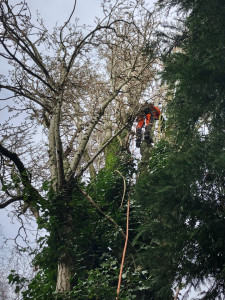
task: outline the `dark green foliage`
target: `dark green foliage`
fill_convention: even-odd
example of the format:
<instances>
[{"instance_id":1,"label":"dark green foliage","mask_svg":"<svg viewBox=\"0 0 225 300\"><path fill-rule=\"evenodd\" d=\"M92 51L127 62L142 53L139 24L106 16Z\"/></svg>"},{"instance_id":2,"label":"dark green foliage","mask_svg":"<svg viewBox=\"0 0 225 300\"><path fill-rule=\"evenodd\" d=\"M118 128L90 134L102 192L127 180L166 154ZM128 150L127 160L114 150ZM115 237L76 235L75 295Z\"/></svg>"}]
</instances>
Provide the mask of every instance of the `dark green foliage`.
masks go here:
<instances>
[{"instance_id":1,"label":"dark green foliage","mask_svg":"<svg viewBox=\"0 0 225 300\"><path fill-rule=\"evenodd\" d=\"M189 37L184 40L182 46L183 53L175 53L166 61L167 65L167 70L164 77L173 88L176 84L176 96L170 107L171 111L171 121L176 123L179 128L188 130L195 125L202 118L206 117L207 113L213 116L212 124L217 121L220 128L224 128L224 94L225 70L222 66L225 62L224 50L225 40L225 34L223 29L225 25L225 2L219 1L204 1L204 6L198 1L186 21L186 25L189 31Z\"/></svg>"},{"instance_id":2,"label":"dark green foliage","mask_svg":"<svg viewBox=\"0 0 225 300\"><path fill-rule=\"evenodd\" d=\"M35 277L30 283L26 291L21 294L23 294L23 298L24 300L35 299L40 300L44 300L48 299L49 300L53 300L55 299L54 294L55 286L55 282L52 278L51 273L48 268L37 273Z\"/></svg>"},{"instance_id":3,"label":"dark green foliage","mask_svg":"<svg viewBox=\"0 0 225 300\"><path fill-rule=\"evenodd\" d=\"M42 215L38 227L47 229L47 235L39 240L40 249L36 255L33 262L38 269L36 276L28 285L28 289L23 292L23 299L37 299L41 300L48 299L115 299L124 241L120 234L108 220L98 213L77 189L75 183L71 194L55 194L51 187L51 183L45 182L42 188L47 192L46 201L41 205ZM131 196L129 181L134 171L133 161L129 151L121 147L118 141L114 141L105 152L105 167L99 171L96 177L87 184L80 184L89 194L101 209L112 218L125 232L126 220L126 206L128 194ZM154 299L150 286L150 273L143 269L135 258L135 249L128 245L120 295L120 300L137 299ZM58 260L62 257L62 253L71 259L72 275L71 280L72 292L62 295L55 295L55 288ZM132 204L130 227L130 241L134 238L139 216L136 212L136 207ZM120 207L124 189L124 179L126 183L126 192L123 207ZM69 217L73 230L68 230L67 221Z\"/></svg>"},{"instance_id":4,"label":"dark green foliage","mask_svg":"<svg viewBox=\"0 0 225 300\"><path fill-rule=\"evenodd\" d=\"M101 300L110 299L116 299L116 288L117 286L120 262L116 259L110 254L104 254L101 258L102 262L99 267L100 268L93 269L88 272L88 276L86 280L80 281L78 283L74 288L71 294L75 299L97 299ZM129 263L125 265L125 269L123 274L121 290L119 300L140 299L153 299L150 292L148 292L149 288L148 271L134 270L134 266L129 266Z\"/></svg>"},{"instance_id":5,"label":"dark green foliage","mask_svg":"<svg viewBox=\"0 0 225 300\"><path fill-rule=\"evenodd\" d=\"M217 167L215 170L215 158L207 147L207 143L203 143L197 140L192 140L193 144L184 144L181 148L162 142L158 146L153 152L149 167L149 173L146 177L139 181L138 187L139 202L142 206L146 205L146 222L142 225L140 229L144 239L151 240L143 254L143 261L147 262L147 266L152 270L155 281L154 283L162 298L165 293L165 288L169 289L175 280L179 282L181 278L186 277L187 282L193 279L201 281L210 276L221 277L224 272L225 259L223 253L225 249L225 244L224 240L225 232L225 219L224 204L219 201L220 191L223 187L223 182L221 182L221 173ZM206 180L209 174L214 174L210 181Z\"/></svg>"},{"instance_id":6,"label":"dark green foliage","mask_svg":"<svg viewBox=\"0 0 225 300\"><path fill-rule=\"evenodd\" d=\"M203 0L158 0L157 2L160 6L161 7L167 7L171 8L175 6L179 6L177 7L181 10L188 11L192 9L197 5L199 5L203 6L205 3L205 1Z\"/></svg>"},{"instance_id":7,"label":"dark green foliage","mask_svg":"<svg viewBox=\"0 0 225 300\"><path fill-rule=\"evenodd\" d=\"M26 285L27 279L23 277L21 278L16 272L15 274L15 270L11 270L11 272L8 277L8 280L10 284L14 284L15 286L15 293L18 293L23 287L25 283Z\"/></svg>"},{"instance_id":8,"label":"dark green foliage","mask_svg":"<svg viewBox=\"0 0 225 300\"><path fill-rule=\"evenodd\" d=\"M105 151L105 167L100 170L96 178L90 183L88 187L88 191L93 198L97 200L101 207L106 209L113 213L117 214L119 211L118 209L120 205L124 190L124 184L123 180L126 179L126 195L129 191L128 182L130 178L135 171L133 162L133 158L127 150L122 148L116 139Z\"/></svg>"},{"instance_id":9,"label":"dark green foliage","mask_svg":"<svg viewBox=\"0 0 225 300\"><path fill-rule=\"evenodd\" d=\"M189 10L189 14L185 22L185 35L181 44L181 52L171 54L165 61L166 66L163 78L175 94L168 104L167 141L161 141L153 151L146 176L141 178L137 186L138 201L141 210L146 206L145 219L139 229L138 241L146 242L146 248L141 252L141 257L153 274L153 285L159 297L165 296L174 282L181 283L182 278L187 283L199 288L206 278L211 279L211 288L203 295L204 299L215 299L224 295L225 271L225 207L224 203L225 195L224 185L225 173L224 163L225 153L225 68L225 58L224 54L225 48L225 2L220 0L212 1L178 1L158 1L172 6L178 4L181 10Z\"/></svg>"}]
</instances>

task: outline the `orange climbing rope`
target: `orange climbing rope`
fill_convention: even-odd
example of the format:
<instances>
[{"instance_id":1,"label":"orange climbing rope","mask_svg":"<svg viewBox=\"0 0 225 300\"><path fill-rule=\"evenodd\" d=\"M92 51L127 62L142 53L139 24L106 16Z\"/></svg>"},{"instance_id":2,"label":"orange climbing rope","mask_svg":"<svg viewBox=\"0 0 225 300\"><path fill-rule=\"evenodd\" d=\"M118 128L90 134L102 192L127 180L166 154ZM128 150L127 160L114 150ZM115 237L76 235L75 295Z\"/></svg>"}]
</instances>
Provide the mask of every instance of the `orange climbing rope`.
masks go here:
<instances>
[{"instance_id":1,"label":"orange climbing rope","mask_svg":"<svg viewBox=\"0 0 225 300\"><path fill-rule=\"evenodd\" d=\"M122 276L123 267L125 258L126 251L128 240L129 224L129 198L128 196L127 207L127 215L126 232L126 237L124 246L122 259L121 264L119 277L117 289L117 295L116 300L118 300L119 293L120 291Z\"/></svg>"}]
</instances>

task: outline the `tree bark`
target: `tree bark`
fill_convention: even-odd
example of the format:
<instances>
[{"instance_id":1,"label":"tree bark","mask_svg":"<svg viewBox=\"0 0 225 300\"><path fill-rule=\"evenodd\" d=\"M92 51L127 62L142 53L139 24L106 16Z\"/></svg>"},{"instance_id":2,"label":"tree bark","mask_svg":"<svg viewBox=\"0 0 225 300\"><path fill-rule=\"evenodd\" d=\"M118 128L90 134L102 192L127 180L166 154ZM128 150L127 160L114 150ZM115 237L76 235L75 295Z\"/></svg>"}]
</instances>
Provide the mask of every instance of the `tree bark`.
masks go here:
<instances>
[{"instance_id":1,"label":"tree bark","mask_svg":"<svg viewBox=\"0 0 225 300\"><path fill-rule=\"evenodd\" d=\"M150 144L144 140L143 140L140 148L140 152L142 156L141 162L139 163L138 168L139 177L141 178L142 176L146 174L146 170L147 170L149 164L149 160L151 156L152 146L152 144Z\"/></svg>"},{"instance_id":2,"label":"tree bark","mask_svg":"<svg viewBox=\"0 0 225 300\"><path fill-rule=\"evenodd\" d=\"M62 293L69 292L70 290L70 286L71 270L70 265L68 262L64 261L59 261L58 264L57 282L56 286L56 290L58 293Z\"/></svg>"}]
</instances>

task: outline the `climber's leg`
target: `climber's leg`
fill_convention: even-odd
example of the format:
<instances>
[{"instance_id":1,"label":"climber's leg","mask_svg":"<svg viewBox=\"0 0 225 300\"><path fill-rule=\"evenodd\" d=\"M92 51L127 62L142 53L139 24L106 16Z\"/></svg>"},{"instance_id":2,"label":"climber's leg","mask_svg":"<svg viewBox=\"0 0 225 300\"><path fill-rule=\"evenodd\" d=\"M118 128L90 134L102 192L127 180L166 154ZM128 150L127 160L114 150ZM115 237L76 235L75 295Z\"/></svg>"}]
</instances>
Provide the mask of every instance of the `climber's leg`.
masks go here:
<instances>
[{"instance_id":1,"label":"climber's leg","mask_svg":"<svg viewBox=\"0 0 225 300\"><path fill-rule=\"evenodd\" d=\"M152 143L153 141L152 134L153 120L154 122L153 115L154 114L149 114L147 115L146 116L146 125L144 137L145 139L148 143Z\"/></svg>"},{"instance_id":2,"label":"climber's leg","mask_svg":"<svg viewBox=\"0 0 225 300\"><path fill-rule=\"evenodd\" d=\"M136 147L139 148L140 148L142 137L142 128L138 127L140 128L136 128Z\"/></svg>"},{"instance_id":3,"label":"climber's leg","mask_svg":"<svg viewBox=\"0 0 225 300\"><path fill-rule=\"evenodd\" d=\"M144 124L144 118L138 118L138 122L136 130L136 147L139 148L140 148L142 137L142 128Z\"/></svg>"}]
</instances>

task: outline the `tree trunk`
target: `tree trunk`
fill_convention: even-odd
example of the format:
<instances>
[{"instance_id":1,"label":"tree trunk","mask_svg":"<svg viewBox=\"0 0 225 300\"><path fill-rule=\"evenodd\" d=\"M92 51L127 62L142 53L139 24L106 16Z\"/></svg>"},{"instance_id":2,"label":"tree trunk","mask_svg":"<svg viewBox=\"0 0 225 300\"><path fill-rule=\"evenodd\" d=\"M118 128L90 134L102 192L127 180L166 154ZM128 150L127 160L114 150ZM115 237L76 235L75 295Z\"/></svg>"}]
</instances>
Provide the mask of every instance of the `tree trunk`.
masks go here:
<instances>
[{"instance_id":1,"label":"tree trunk","mask_svg":"<svg viewBox=\"0 0 225 300\"><path fill-rule=\"evenodd\" d=\"M64 190L59 197L57 204L58 204L56 216L58 220L58 228L56 229L58 237L58 241L56 241L60 254L58 258L58 267L56 288L56 292L60 294L69 293L71 289L72 262L75 260L72 253L71 245L73 245L73 225L72 221L73 215L72 208L69 203L73 200L69 190Z\"/></svg>"},{"instance_id":2,"label":"tree trunk","mask_svg":"<svg viewBox=\"0 0 225 300\"><path fill-rule=\"evenodd\" d=\"M56 287L56 292L61 293L69 292L70 290L70 285L71 273L70 264L67 262L63 261L59 261L58 264L57 282Z\"/></svg>"},{"instance_id":3,"label":"tree trunk","mask_svg":"<svg viewBox=\"0 0 225 300\"><path fill-rule=\"evenodd\" d=\"M142 156L142 157L141 161L138 166L139 177L141 177L146 174L146 170L147 170L149 164L149 160L151 156L152 146L152 144L150 144L144 140L143 140L140 148L140 152Z\"/></svg>"}]
</instances>

